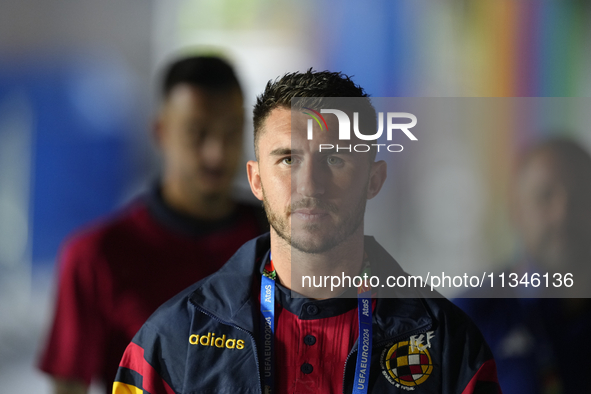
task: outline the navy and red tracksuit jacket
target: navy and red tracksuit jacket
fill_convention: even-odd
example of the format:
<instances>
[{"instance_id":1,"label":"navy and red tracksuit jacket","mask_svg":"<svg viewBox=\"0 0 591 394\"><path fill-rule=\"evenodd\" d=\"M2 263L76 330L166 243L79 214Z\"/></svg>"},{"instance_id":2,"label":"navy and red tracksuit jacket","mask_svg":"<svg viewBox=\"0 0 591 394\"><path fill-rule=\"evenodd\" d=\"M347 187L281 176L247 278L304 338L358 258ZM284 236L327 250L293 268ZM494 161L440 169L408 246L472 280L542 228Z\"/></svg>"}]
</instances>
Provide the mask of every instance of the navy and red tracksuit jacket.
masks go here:
<instances>
[{"instance_id":1,"label":"navy and red tracksuit jacket","mask_svg":"<svg viewBox=\"0 0 591 394\"><path fill-rule=\"evenodd\" d=\"M158 394L229 393L262 393L261 347L259 336L260 314L259 295L261 279L261 265L270 248L270 240L268 234L248 242L217 272L193 285L160 307L138 332L124 354L113 389L113 394L142 393ZM496 375L496 367L490 351L479 331L465 314L445 298L423 298L418 292L415 298L395 297L381 298L378 294L373 315L373 341L371 363L368 379L370 393L394 393L481 394L501 394ZM404 274L399 265L372 237L365 237L365 249L371 261L380 261L396 274ZM343 361L343 393L351 393L353 389L357 349L356 342L347 361Z\"/></svg>"}]
</instances>

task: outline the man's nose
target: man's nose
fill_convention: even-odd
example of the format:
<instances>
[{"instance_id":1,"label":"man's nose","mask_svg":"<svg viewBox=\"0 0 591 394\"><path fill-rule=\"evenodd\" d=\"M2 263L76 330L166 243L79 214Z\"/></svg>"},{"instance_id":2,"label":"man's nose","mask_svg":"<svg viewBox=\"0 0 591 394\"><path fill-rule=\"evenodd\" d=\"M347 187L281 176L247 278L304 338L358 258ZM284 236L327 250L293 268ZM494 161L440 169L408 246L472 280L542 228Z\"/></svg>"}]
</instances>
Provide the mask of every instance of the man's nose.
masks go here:
<instances>
[{"instance_id":1,"label":"man's nose","mask_svg":"<svg viewBox=\"0 0 591 394\"><path fill-rule=\"evenodd\" d=\"M292 170L292 183L294 183L297 193L306 197L316 197L325 193L326 179L322 170L321 166L315 166L313 160L306 160L299 165L295 170Z\"/></svg>"},{"instance_id":2,"label":"man's nose","mask_svg":"<svg viewBox=\"0 0 591 394\"><path fill-rule=\"evenodd\" d=\"M208 166L215 167L221 165L224 159L224 144L221 138L213 138L213 137L205 139L204 144L203 142L201 153L204 159L204 161Z\"/></svg>"}]
</instances>

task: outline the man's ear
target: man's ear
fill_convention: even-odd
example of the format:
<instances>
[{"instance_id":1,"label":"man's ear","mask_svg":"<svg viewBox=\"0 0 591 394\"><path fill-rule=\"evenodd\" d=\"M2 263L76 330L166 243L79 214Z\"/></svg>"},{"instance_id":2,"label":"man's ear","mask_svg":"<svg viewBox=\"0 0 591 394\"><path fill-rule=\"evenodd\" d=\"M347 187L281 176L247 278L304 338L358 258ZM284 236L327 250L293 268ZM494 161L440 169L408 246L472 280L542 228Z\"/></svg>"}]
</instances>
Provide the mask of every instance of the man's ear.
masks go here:
<instances>
[{"instance_id":1,"label":"man's ear","mask_svg":"<svg viewBox=\"0 0 591 394\"><path fill-rule=\"evenodd\" d=\"M249 160L246 165L248 180L252 191L256 198L263 202L263 192L260 174L259 169L259 164L257 161Z\"/></svg>"},{"instance_id":2,"label":"man's ear","mask_svg":"<svg viewBox=\"0 0 591 394\"><path fill-rule=\"evenodd\" d=\"M367 196L367 200L374 198L380 191L387 177L387 163L384 161L380 161L376 162L373 162L370 171L370 178L368 183Z\"/></svg>"},{"instance_id":3,"label":"man's ear","mask_svg":"<svg viewBox=\"0 0 591 394\"><path fill-rule=\"evenodd\" d=\"M158 119L157 119L152 122L152 137L153 141L158 148L160 148L162 144L162 130L160 122Z\"/></svg>"},{"instance_id":4,"label":"man's ear","mask_svg":"<svg viewBox=\"0 0 591 394\"><path fill-rule=\"evenodd\" d=\"M158 149L162 149L162 148L164 141L164 123L162 118L162 114L158 114L160 115L152 121L152 137L155 144Z\"/></svg>"},{"instance_id":5,"label":"man's ear","mask_svg":"<svg viewBox=\"0 0 591 394\"><path fill-rule=\"evenodd\" d=\"M159 109L157 115L152 123L152 137L155 144L158 149L162 150L165 143L166 136L167 122L167 112L168 110L166 104L163 104Z\"/></svg>"}]
</instances>

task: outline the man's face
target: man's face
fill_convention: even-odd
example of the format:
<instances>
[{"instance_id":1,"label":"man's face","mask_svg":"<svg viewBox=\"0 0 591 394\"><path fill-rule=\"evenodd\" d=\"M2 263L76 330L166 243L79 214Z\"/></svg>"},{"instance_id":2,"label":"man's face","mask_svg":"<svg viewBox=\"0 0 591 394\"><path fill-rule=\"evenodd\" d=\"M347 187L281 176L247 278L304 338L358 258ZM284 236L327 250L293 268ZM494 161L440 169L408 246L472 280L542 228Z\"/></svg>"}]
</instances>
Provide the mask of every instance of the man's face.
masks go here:
<instances>
[{"instance_id":1,"label":"man's face","mask_svg":"<svg viewBox=\"0 0 591 394\"><path fill-rule=\"evenodd\" d=\"M363 220L367 198L375 197L384 179L378 180L379 185L376 191L376 182L369 181L377 165L382 169L382 163L370 163L367 154L340 152L319 152L319 144L337 144L336 134L314 130L314 141L306 139L307 121L310 117L297 111L292 114L290 109L278 108L271 111L265 121L257 141L258 157L254 175L249 167L249 178L253 191L258 198L263 200L269 221L275 232L289 244L298 250L309 253L322 253L341 243L354 233L363 231ZM327 119L329 130L338 130L337 120ZM385 166L380 174L385 180Z\"/></svg>"},{"instance_id":2,"label":"man's face","mask_svg":"<svg viewBox=\"0 0 591 394\"><path fill-rule=\"evenodd\" d=\"M163 154L166 174L182 184L181 188L204 197L214 198L229 192L242 152L242 137L244 118L242 96L238 90L214 92L186 85L177 85L170 93L157 124L157 138Z\"/></svg>"},{"instance_id":3,"label":"man's face","mask_svg":"<svg viewBox=\"0 0 591 394\"><path fill-rule=\"evenodd\" d=\"M517 187L517 219L522 238L529 253L534 259L548 268L558 269L574 263L582 263L581 259L588 258L591 245L591 198L590 173L583 174L580 168L576 168L565 158L561 158L550 150L544 150L533 155L521 170Z\"/></svg>"}]
</instances>

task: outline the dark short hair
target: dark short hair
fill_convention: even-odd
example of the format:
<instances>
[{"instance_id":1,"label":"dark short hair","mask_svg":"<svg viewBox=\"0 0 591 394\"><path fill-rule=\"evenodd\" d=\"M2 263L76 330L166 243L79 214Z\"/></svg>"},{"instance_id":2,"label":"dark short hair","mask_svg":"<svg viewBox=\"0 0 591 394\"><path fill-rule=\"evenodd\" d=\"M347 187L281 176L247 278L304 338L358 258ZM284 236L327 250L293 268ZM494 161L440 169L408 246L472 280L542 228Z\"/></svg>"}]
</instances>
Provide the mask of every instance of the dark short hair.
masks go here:
<instances>
[{"instance_id":1,"label":"dark short hair","mask_svg":"<svg viewBox=\"0 0 591 394\"><path fill-rule=\"evenodd\" d=\"M549 152L557 157L564 163L569 166L569 169L575 171L579 174L584 174L587 179L591 182L591 156L583 147L583 146L571 138L562 136L556 136L542 140L527 148L522 156L518 168L524 168L532 159L532 158L543 152Z\"/></svg>"},{"instance_id":2,"label":"dark short hair","mask_svg":"<svg viewBox=\"0 0 591 394\"><path fill-rule=\"evenodd\" d=\"M362 110L368 110L374 115L365 118L370 120L367 127L375 130L377 126L375 109L369 100L369 96L362 87L354 83L350 77L340 72L320 71L315 71L311 68L305 72L298 72L288 73L274 80L268 82L263 93L258 96L253 112L254 136L255 150L258 156L257 141L264 122L272 110L279 108L291 108L293 98L300 97L309 99L299 102L301 107L321 108L328 102L323 98L334 98L353 97L366 98Z\"/></svg>"},{"instance_id":3,"label":"dark short hair","mask_svg":"<svg viewBox=\"0 0 591 394\"><path fill-rule=\"evenodd\" d=\"M161 93L163 98L166 99L174 87L181 84L185 84L213 91L227 91L235 89L242 92L239 82L231 65L226 61L219 57L213 56L192 56L177 60L168 66L164 74Z\"/></svg>"}]
</instances>

